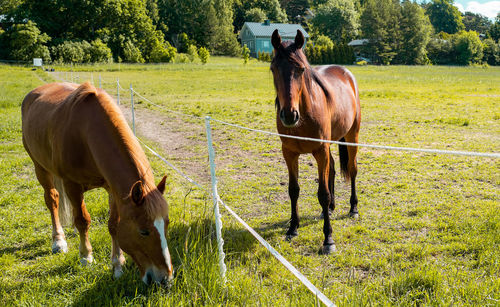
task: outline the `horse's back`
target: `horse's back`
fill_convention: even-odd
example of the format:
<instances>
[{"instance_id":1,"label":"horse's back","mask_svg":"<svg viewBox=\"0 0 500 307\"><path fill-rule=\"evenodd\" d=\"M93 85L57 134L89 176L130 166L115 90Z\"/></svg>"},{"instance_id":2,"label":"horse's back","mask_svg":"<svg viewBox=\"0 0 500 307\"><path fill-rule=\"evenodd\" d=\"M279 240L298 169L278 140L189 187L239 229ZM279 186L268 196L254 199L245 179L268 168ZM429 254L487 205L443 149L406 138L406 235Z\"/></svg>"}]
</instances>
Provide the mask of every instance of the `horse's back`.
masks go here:
<instances>
[{"instance_id":1,"label":"horse's back","mask_svg":"<svg viewBox=\"0 0 500 307\"><path fill-rule=\"evenodd\" d=\"M72 109L91 92L95 93L96 89L88 83L80 85L68 83L52 83L38 87L27 94L22 103L22 125L23 143L34 162L42 166L49 171L55 171L57 167L54 160L65 148L76 147L84 147L79 144L66 144L63 140L68 139L66 135L79 133L75 130L79 127L71 127L71 122L73 118L77 118L83 115L78 109L74 110Z\"/></svg>"},{"instance_id":2,"label":"horse's back","mask_svg":"<svg viewBox=\"0 0 500 307\"><path fill-rule=\"evenodd\" d=\"M332 140L338 140L353 128L359 129L361 119L361 115L359 93L356 80L353 74L345 67L337 65L325 65L323 66L318 66L314 68L317 74L323 79L325 84L323 89L326 93L328 103L331 105L332 115Z\"/></svg>"}]
</instances>

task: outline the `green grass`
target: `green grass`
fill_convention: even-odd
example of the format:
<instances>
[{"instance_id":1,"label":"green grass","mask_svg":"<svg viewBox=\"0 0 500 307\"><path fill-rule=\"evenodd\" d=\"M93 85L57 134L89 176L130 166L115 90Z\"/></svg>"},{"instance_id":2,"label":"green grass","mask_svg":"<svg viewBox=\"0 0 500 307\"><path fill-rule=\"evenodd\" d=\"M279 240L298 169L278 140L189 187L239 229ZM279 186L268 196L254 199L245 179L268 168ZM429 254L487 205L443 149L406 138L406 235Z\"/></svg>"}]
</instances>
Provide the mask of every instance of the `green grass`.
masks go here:
<instances>
[{"instance_id":1,"label":"green grass","mask_svg":"<svg viewBox=\"0 0 500 307\"><path fill-rule=\"evenodd\" d=\"M283 240L290 213L287 191L287 175L278 140L272 137L237 130L214 123L213 133L217 157L217 172L221 197L313 283L338 305L498 305L500 298L500 217L499 210L500 162L494 159L420 154L366 149L359 151L358 195L361 218L356 221L346 218L350 188L339 179L336 183L337 208L331 220L338 252L329 256L318 255L323 236L316 191L316 166L311 156L301 156L299 212L302 219L298 237L290 243ZM171 290L143 286L136 268L130 258L124 278L113 282L109 263L110 241L106 226L107 212L106 195L101 189L87 194L86 199L93 220L90 235L97 263L89 268L79 266L76 236L68 229L70 252L65 255L51 255L50 250L50 217L43 203L43 193L34 176L31 162L21 144L19 104L27 92L51 77L44 73L0 65L0 175L3 183L0 197L0 296L7 305L282 305L315 305L316 299L247 232L222 209L228 282L224 285L218 277L216 247L211 219L211 202L202 191L195 189L154 157L150 160L158 178L165 172L169 174L167 193L172 221L168 236L177 276ZM489 152L498 152L500 147L500 68L454 67L399 67L349 66L356 77L361 91L362 119L360 142L389 145ZM197 180L206 183L208 171L204 122L170 113L167 109L198 116L207 116L275 132L274 90L268 64L253 62L245 66L240 59L214 57L208 65L195 64L74 66L73 73L81 81L92 78L97 85L99 73L108 92L115 94L117 77L125 89L130 86L163 108L159 108L135 97L139 109L164 118L161 124L184 136L201 170L192 168L184 156L161 151L155 142L147 142ZM120 91L122 102L127 103L128 91ZM69 67L56 67L56 71L71 71ZM331 146L337 161L336 148Z\"/></svg>"}]
</instances>

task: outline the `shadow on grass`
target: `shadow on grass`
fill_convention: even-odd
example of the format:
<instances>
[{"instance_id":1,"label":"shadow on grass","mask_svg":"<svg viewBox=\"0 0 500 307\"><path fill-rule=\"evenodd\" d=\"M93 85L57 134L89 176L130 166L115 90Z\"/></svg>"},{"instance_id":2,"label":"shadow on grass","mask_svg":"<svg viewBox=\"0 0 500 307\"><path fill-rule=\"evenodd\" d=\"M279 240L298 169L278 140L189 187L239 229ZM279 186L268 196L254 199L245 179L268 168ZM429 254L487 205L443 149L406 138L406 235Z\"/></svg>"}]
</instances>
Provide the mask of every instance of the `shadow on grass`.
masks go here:
<instances>
[{"instance_id":1,"label":"shadow on grass","mask_svg":"<svg viewBox=\"0 0 500 307\"><path fill-rule=\"evenodd\" d=\"M50 255L51 254L50 245L48 245L49 248L42 248L43 245L50 244L46 240L42 239L38 239L26 243L0 249L0 257L6 254L12 254L12 255L16 254L17 257L23 260L27 260L34 259L38 257Z\"/></svg>"}]
</instances>

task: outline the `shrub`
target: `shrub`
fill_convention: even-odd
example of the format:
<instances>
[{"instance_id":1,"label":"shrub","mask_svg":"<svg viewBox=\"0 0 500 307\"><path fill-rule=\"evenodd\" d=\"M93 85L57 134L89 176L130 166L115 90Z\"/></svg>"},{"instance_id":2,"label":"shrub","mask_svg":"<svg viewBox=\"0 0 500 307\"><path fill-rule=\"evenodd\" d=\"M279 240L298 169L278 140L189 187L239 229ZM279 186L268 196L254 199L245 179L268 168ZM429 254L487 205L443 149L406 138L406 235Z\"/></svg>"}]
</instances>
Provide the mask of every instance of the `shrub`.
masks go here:
<instances>
[{"instance_id":1,"label":"shrub","mask_svg":"<svg viewBox=\"0 0 500 307\"><path fill-rule=\"evenodd\" d=\"M153 48L150 55L149 60L149 62L159 63L160 62L173 62L176 57L177 51L176 47L172 47L168 42L165 44L157 43Z\"/></svg>"},{"instance_id":2,"label":"shrub","mask_svg":"<svg viewBox=\"0 0 500 307\"><path fill-rule=\"evenodd\" d=\"M466 65L475 63L479 63L483 57L483 46L481 41L476 31L461 31L453 36L453 43L454 49L457 55L456 59L458 64L462 64Z\"/></svg>"},{"instance_id":3,"label":"shrub","mask_svg":"<svg viewBox=\"0 0 500 307\"><path fill-rule=\"evenodd\" d=\"M210 55L209 51L204 47L201 47L199 50L199 56L202 63L205 64L208 62Z\"/></svg>"},{"instance_id":4,"label":"shrub","mask_svg":"<svg viewBox=\"0 0 500 307\"><path fill-rule=\"evenodd\" d=\"M198 51L196 46L191 44L188 48L187 52L190 62L194 62L195 59L198 58Z\"/></svg>"},{"instance_id":5,"label":"shrub","mask_svg":"<svg viewBox=\"0 0 500 307\"><path fill-rule=\"evenodd\" d=\"M65 63L86 63L91 61L91 51L92 47L88 42L84 41L80 42L65 41L57 46L52 47L51 51L52 51L53 58L56 62Z\"/></svg>"},{"instance_id":6,"label":"shrub","mask_svg":"<svg viewBox=\"0 0 500 307\"><path fill-rule=\"evenodd\" d=\"M186 63L189 61L189 57L186 54L182 53L178 53L176 57L175 62L180 63Z\"/></svg>"},{"instance_id":7,"label":"shrub","mask_svg":"<svg viewBox=\"0 0 500 307\"><path fill-rule=\"evenodd\" d=\"M123 51L124 57L124 61L134 63L143 63L145 62L141 52L130 40L127 40L124 45Z\"/></svg>"},{"instance_id":8,"label":"shrub","mask_svg":"<svg viewBox=\"0 0 500 307\"><path fill-rule=\"evenodd\" d=\"M250 52L249 48L245 45L244 46L242 49L242 57L244 61L244 64L247 64L249 60L250 56Z\"/></svg>"},{"instance_id":9,"label":"shrub","mask_svg":"<svg viewBox=\"0 0 500 307\"><path fill-rule=\"evenodd\" d=\"M103 42L99 39L95 39L90 45L91 45L89 50L90 56L90 61L94 63L107 63L112 61L112 53L110 48Z\"/></svg>"},{"instance_id":10,"label":"shrub","mask_svg":"<svg viewBox=\"0 0 500 307\"><path fill-rule=\"evenodd\" d=\"M333 42L330 38L324 35L318 35L315 40L314 42L316 46L321 46L329 48L333 48L334 43Z\"/></svg>"}]
</instances>

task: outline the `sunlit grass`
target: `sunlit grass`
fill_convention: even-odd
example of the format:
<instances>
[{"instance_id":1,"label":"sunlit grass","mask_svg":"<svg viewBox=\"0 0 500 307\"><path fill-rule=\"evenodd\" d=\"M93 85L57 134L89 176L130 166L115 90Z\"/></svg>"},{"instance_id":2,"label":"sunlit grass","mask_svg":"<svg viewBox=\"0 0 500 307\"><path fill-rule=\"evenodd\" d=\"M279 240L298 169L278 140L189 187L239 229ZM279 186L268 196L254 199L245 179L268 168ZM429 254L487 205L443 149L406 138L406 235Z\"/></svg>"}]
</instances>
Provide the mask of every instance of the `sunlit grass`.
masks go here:
<instances>
[{"instance_id":1,"label":"sunlit grass","mask_svg":"<svg viewBox=\"0 0 500 307\"><path fill-rule=\"evenodd\" d=\"M340 305L497 305L500 298L499 210L500 162L494 159L419 154L360 149L358 184L360 221L347 220L349 189L341 180L336 181L337 208L332 220L333 236L339 252L327 257L318 254L323 235L316 192L316 165L311 157L301 157L299 211L302 218L298 237L290 244L283 239L290 213L287 191L287 175L278 139L237 130L214 123L214 137L217 156L217 172L221 197L333 301ZM51 255L50 250L50 217L43 203L43 193L34 176L31 162L21 144L19 105L25 93L44 81L58 76L0 65L0 173L3 182L0 196L0 296L7 305L138 305L159 304L182 305L315 305L315 298L234 220L222 209L228 283L224 285L218 275L217 256L211 221L211 202L203 192L195 189L154 157L149 157L156 175L169 174L167 196L170 206L172 224L168 235L177 274L176 282L169 291L142 286L137 270L130 260L124 278L118 281L112 280L109 262L110 238L107 232L107 197L101 189L88 194L86 199L93 221L90 233L97 263L91 268L80 267L78 260L77 238L68 228L70 251L67 255ZM469 67L354 67L348 67L357 78L361 92L362 122L360 142L390 145L488 152L500 152L500 69ZM208 115L242 125L271 131L275 130L274 90L268 64L254 61L247 65L240 59L214 57L207 65L193 64L74 66L73 77L76 81L92 80L97 86L100 74L102 86L115 96L117 78L126 90L119 93L123 104L127 103L129 85L162 108L155 107L135 96L136 108L164 117L164 125L184 135L192 143L193 159L208 170L203 120L179 117L168 109L198 116ZM185 157L169 154L168 158L189 173ZM71 77L71 67L54 67L61 77ZM338 160L334 145L334 158Z\"/></svg>"}]
</instances>

